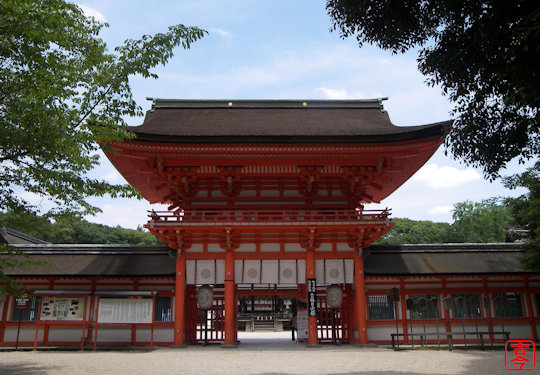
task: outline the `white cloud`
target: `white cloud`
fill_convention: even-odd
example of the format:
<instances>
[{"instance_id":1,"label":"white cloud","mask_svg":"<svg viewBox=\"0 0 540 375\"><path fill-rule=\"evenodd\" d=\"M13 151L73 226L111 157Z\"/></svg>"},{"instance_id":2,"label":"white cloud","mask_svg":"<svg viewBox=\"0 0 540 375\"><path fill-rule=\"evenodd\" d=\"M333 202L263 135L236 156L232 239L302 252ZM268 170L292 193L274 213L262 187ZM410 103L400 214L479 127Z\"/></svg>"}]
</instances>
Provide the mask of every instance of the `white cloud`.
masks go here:
<instances>
[{"instance_id":1,"label":"white cloud","mask_svg":"<svg viewBox=\"0 0 540 375\"><path fill-rule=\"evenodd\" d=\"M41 205L46 199L45 197L39 194L34 193L26 191L16 195L20 198L32 205Z\"/></svg>"},{"instance_id":2,"label":"white cloud","mask_svg":"<svg viewBox=\"0 0 540 375\"><path fill-rule=\"evenodd\" d=\"M155 205L150 205L147 201L141 200L115 199L117 200L108 201L112 203L100 205L102 212L93 216L87 216L84 218L90 222L102 224L114 227L118 225L125 228L135 229L139 226L142 226L148 222L148 210L153 209L156 211L166 210L166 206L157 204Z\"/></svg>"},{"instance_id":3,"label":"white cloud","mask_svg":"<svg viewBox=\"0 0 540 375\"><path fill-rule=\"evenodd\" d=\"M113 170L108 173L104 175L101 176L101 180L102 179L112 184L125 183L125 181L122 177L116 170Z\"/></svg>"},{"instance_id":4,"label":"white cloud","mask_svg":"<svg viewBox=\"0 0 540 375\"><path fill-rule=\"evenodd\" d=\"M442 206L436 206L432 208L427 210L427 212L431 215L442 215L451 213L451 212L454 208L454 207L449 205L446 205Z\"/></svg>"},{"instance_id":5,"label":"white cloud","mask_svg":"<svg viewBox=\"0 0 540 375\"><path fill-rule=\"evenodd\" d=\"M444 188L454 188L472 181L482 180L482 176L477 171L472 168L460 169L448 166L440 166L434 163L423 166L410 180L422 183L431 188L437 189Z\"/></svg>"},{"instance_id":6,"label":"white cloud","mask_svg":"<svg viewBox=\"0 0 540 375\"><path fill-rule=\"evenodd\" d=\"M211 29L211 31L216 33L220 35L222 37L230 37L231 35L231 33L225 30L221 29Z\"/></svg>"},{"instance_id":7,"label":"white cloud","mask_svg":"<svg viewBox=\"0 0 540 375\"><path fill-rule=\"evenodd\" d=\"M104 15L97 10L86 5L82 4L77 4L77 5L83 12L85 16L89 18L92 17L97 21L102 23L106 22Z\"/></svg>"},{"instance_id":8,"label":"white cloud","mask_svg":"<svg viewBox=\"0 0 540 375\"><path fill-rule=\"evenodd\" d=\"M343 89L335 89L320 87L315 90L323 93L327 99L336 99L340 100L347 99L363 99L368 98L363 93L359 92L354 92L350 93Z\"/></svg>"}]
</instances>

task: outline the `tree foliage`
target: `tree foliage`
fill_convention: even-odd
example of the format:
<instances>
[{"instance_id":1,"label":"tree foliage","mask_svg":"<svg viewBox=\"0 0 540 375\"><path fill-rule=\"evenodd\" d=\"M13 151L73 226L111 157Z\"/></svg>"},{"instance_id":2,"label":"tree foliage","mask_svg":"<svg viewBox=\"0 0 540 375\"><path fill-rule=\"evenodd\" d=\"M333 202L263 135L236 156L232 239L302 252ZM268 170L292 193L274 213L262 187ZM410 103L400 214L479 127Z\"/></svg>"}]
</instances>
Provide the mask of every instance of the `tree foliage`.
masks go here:
<instances>
[{"instance_id":1,"label":"tree foliage","mask_svg":"<svg viewBox=\"0 0 540 375\"><path fill-rule=\"evenodd\" d=\"M98 150L102 142L132 137L127 130L126 117L142 115L142 110L133 99L129 81L131 76L156 77L151 71L153 67L167 62L173 55L174 46L188 48L206 32L195 27L171 26L168 32L152 36L146 35L139 40L126 40L125 44L109 52L106 45L98 36L101 29L107 26L85 16L78 6L61 0L1 0L0 8L0 207L14 209L18 208L35 209L21 193L34 193L50 201L54 207L47 213L54 215L68 212L93 213L100 210L88 203L87 197L109 195L114 196L137 196L136 191L127 185L114 185L102 180L90 178L86 174L99 163Z\"/></svg>"},{"instance_id":2,"label":"tree foliage","mask_svg":"<svg viewBox=\"0 0 540 375\"><path fill-rule=\"evenodd\" d=\"M67 215L91 214L100 210L88 202L87 198L94 196L139 196L129 185L116 185L103 180L88 177L88 172L99 163L98 149L108 141L130 138L131 134L127 130L126 117L142 115L142 110L133 99L128 79L137 76L157 78L150 70L160 64L165 64L173 55L173 50L177 45L186 49L207 32L196 27L171 26L166 33L144 36L139 40L128 40L111 53L98 35L105 25L86 17L77 5L62 0L1 0L0 5L0 210L38 211L38 207L31 204L25 194L35 194L50 202L51 208L47 209L46 216L61 219ZM0 261L0 291L16 292L17 285L1 271L13 262L23 266L30 263L24 258L9 256ZM76 229L65 225L66 237ZM12 255L13 249L3 246L0 250Z\"/></svg>"},{"instance_id":3,"label":"tree foliage","mask_svg":"<svg viewBox=\"0 0 540 375\"><path fill-rule=\"evenodd\" d=\"M119 226L113 227L100 224L91 223L85 220L78 218L62 218L56 221L52 221L45 217L29 211L17 210L19 211L8 211L0 214L0 227L10 228L43 240L48 242L62 244L159 244L161 243L155 236L139 227L137 230L123 228Z\"/></svg>"},{"instance_id":4,"label":"tree foliage","mask_svg":"<svg viewBox=\"0 0 540 375\"><path fill-rule=\"evenodd\" d=\"M379 244L424 244L455 243L495 243L513 241L517 238L508 231L515 223L514 212L507 207L508 199L500 198L490 198L477 202L467 201L455 203L453 213L453 223L438 223L425 220L419 221L403 218L393 218L394 227L375 243Z\"/></svg>"},{"instance_id":5,"label":"tree foliage","mask_svg":"<svg viewBox=\"0 0 540 375\"><path fill-rule=\"evenodd\" d=\"M455 204L453 214L454 223L452 224L452 228L455 232L456 237L462 242L477 243L489 243L504 242L509 238L509 234L508 230L512 223L512 218L507 208L504 204L504 198L489 198L478 202L466 201Z\"/></svg>"},{"instance_id":6,"label":"tree foliage","mask_svg":"<svg viewBox=\"0 0 540 375\"><path fill-rule=\"evenodd\" d=\"M453 242L450 238L451 232L451 225L448 223L437 223L425 220L423 222L405 218L395 218L393 221L395 225L390 231L379 239L376 243L379 244L427 244Z\"/></svg>"},{"instance_id":7,"label":"tree foliage","mask_svg":"<svg viewBox=\"0 0 540 375\"><path fill-rule=\"evenodd\" d=\"M426 76L429 85L441 85L443 92L456 104L452 113L456 119L448 132L446 145L453 155L469 164L483 168L485 176L492 179L498 177L499 170L511 159L518 156L522 161L539 155L540 143L539 129L540 81L538 70L540 63L540 7L538 1L526 0L451 1L437 0L377 0L327 0L327 10L333 21L333 30L337 30L343 38L356 36L360 47L365 43L374 44L393 53L401 53L419 47L418 63L420 72Z\"/></svg>"},{"instance_id":8,"label":"tree foliage","mask_svg":"<svg viewBox=\"0 0 540 375\"><path fill-rule=\"evenodd\" d=\"M504 180L505 186L512 189L519 187L528 188L528 192L516 198L507 198L505 201L514 220L515 224L529 231L528 240L524 246L528 254L523 258L523 263L526 268L533 271L540 272L540 161L537 161L534 166L528 169L524 173L506 177Z\"/></svg>"}]
</instances>

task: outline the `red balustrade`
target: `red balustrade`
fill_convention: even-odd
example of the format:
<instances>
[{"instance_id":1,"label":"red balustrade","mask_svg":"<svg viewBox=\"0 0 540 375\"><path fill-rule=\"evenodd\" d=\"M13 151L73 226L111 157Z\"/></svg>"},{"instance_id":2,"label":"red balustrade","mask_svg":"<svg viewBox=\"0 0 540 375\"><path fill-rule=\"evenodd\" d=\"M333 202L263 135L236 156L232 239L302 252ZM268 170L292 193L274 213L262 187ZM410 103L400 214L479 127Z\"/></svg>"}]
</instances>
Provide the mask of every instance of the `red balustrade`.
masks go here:
<instances>
[{"instance_id":1,"label":"red balustrade","mask_svg":"<svg viewBox=\"0 0 540 375\"><path fill-rule=\"evenodd\" d=\"M384 210L339 210L333 211L301 210L295 211L257 210L212 211L202 210L191 210L187 212L182 211L178 212L166 211L149 211L149 216L153 224L168 223L202 224L225 223L250 223L254 224L259 223L283 223L287 224L295 223L318 222L380 222L389 220L390 210L386 209Z\"/></svg>"}]
</instances>

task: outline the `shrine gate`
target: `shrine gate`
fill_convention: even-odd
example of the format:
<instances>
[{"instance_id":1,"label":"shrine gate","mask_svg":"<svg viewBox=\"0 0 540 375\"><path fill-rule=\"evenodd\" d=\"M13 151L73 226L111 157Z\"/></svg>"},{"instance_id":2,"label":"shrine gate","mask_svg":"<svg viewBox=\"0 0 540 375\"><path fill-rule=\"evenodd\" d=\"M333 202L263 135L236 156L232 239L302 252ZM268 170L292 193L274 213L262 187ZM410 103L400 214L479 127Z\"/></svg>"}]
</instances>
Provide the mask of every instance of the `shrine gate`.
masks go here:
<instances>
[{"instance_id":1,"label":"shrine gate","mask_svg":"<svg viewBox=\"0 0 540 375\"><path fill-rule=\"evenodd\" d=\"M314 345L326 340L367 344L367 321L363 250L393 227L389 210L366 210L364 204L380 202L410 178L432 155L441 143L445 123L406 127L394 127L382 105L382 99L333 101L317 100L296 101L274 100L252 101L246 100L220 101L155 99L141 126L131 128L137 138L120 142L111 142L107 155L122 175L151 203L162 203L169 206L166 212L151 211L147 228L175 251L176 267L174 298L174 344L180 346L190 342L217 341L229 347L236 344L238 326L243 312L255 309L255 299L274 300L307 318L307 344ZM329 306L330 285L340 300L337 306ZM212 300L206 308L197 307L197 298Z\"/></svg>"}]
</instances>

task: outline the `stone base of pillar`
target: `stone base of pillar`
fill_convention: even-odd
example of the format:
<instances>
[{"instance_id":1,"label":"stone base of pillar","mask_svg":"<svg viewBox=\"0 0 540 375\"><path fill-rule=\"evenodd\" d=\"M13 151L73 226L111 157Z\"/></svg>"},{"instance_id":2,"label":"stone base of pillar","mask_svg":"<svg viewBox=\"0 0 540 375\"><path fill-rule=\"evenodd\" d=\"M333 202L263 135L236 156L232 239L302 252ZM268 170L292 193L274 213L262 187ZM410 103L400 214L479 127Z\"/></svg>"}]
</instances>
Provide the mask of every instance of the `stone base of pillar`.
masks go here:
<instances>
[{"instance_id":1,"label":"stone base of pillar","mask_svg":"<svg viewBox=\"0 0 540 375\"><path fill-rule=\"evenodd\" d=\"M238 348L239 345L237 344L232 345L228 345L222 344L220 347L223 349L233 349Z\"/></svg>"}]
</instances>

